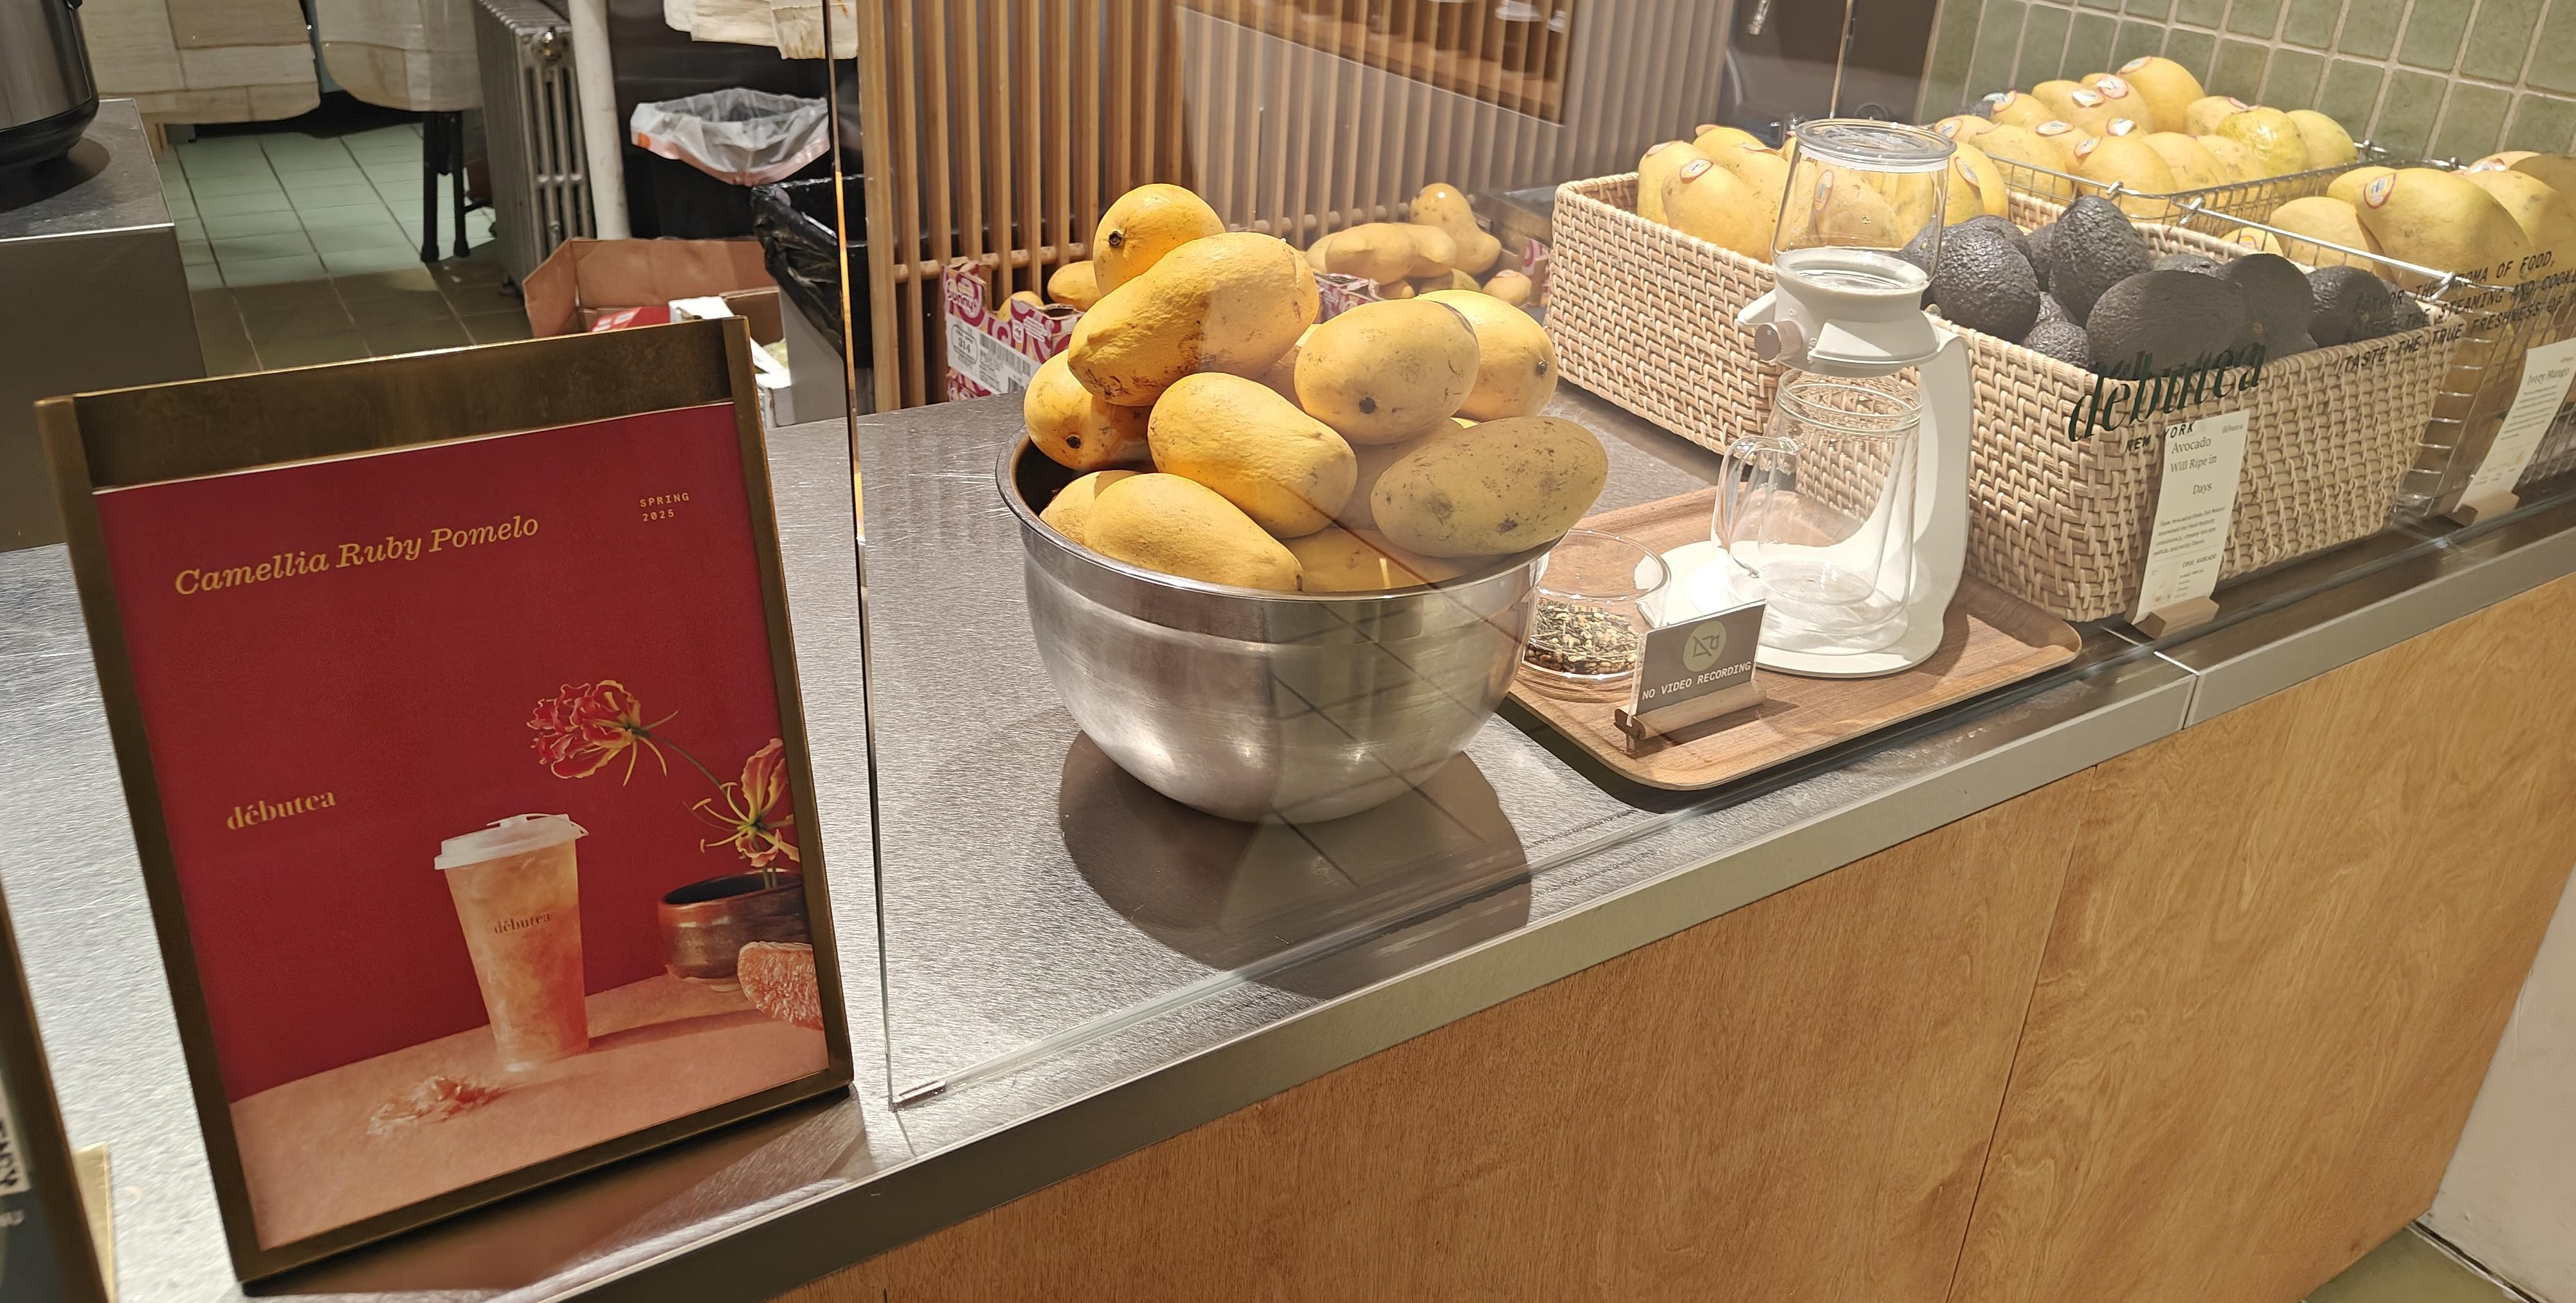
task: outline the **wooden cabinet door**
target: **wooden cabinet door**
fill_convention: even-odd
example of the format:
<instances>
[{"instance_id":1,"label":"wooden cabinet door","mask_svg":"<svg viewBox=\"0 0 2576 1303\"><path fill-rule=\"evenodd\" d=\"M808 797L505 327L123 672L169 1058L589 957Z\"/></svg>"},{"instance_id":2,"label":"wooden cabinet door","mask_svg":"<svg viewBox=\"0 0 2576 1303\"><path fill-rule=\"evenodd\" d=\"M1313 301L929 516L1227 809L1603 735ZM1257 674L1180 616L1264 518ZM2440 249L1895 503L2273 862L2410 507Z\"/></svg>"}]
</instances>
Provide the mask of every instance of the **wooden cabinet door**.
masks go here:
<instances>
[{"instance_id":1,"label":"wooden cabinet door","mask_svg":"<svg viewBox=\"0 0 2576 1303\"><path fill-rule=\"evenodd\" d=\"M2576 578L2533 591L2097 767L1954 1292L1956 1303L2292 1303L2428 1207L2576 853Z\"/></svg>"},{"instance_id":2,"label":"wooden cabinet door","mask_svg":"<svg viewBox=\"0 0 2576 1303\"><path fill-rule=\"evenodd\" d=\"M1673 1300L1677 1303L1936 1303L1946 1295L2084 796L2079 774L1405 1043L797 1291L798 1303L1062 1300Z\"/></svg>"}]
</instances>

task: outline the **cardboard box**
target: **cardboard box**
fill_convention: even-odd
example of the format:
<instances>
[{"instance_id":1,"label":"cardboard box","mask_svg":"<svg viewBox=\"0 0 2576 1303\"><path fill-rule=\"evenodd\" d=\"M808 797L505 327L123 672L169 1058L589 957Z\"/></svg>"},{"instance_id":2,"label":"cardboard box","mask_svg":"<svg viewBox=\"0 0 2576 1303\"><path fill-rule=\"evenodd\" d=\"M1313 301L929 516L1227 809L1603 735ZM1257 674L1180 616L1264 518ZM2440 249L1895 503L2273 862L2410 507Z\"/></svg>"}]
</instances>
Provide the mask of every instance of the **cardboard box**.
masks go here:
<instances>
[{"instance_id":1,"label":"cardboard box","mask_svg":"<svg viewBox=\"0 0 2576 1303\"><path fill-rule=\"evenodd\" d=\"M754 290L776 291L757 242L751 240L568 239L526 277L521 286L532 335L542 337L588 331L605 314L633 308L664 308L672 300Z\"/></svg>"},{"instance_id":2,"label":"cardboard box","mask_svg":"<svg viewBox=\"0 0 2576 1303\"><path fill-rule=\"evenodd\" d=\"M1005 299L1000 308L990 307L990 277L970 259L954 260L942 273L943 315L947 348L946 397L952 401L1023 391L1041 364L1068 346L1079 311L1064 305L1034 306L1021 299Z\"/></svg>"}]
</instances>

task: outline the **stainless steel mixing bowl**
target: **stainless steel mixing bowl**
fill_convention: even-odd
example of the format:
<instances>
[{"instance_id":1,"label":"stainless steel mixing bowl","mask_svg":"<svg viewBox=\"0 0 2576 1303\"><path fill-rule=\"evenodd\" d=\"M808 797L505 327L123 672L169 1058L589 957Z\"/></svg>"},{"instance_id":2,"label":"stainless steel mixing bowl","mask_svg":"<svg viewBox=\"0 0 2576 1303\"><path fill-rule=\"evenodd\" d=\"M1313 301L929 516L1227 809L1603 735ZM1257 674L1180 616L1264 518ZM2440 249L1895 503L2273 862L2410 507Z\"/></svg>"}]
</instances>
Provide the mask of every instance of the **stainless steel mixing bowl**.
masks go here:
<instances>
[{"instance_id":1,"label":"stainless steel mixing bowl","mask_svg":"<svg viewBox=\"0 0 2576 1303\"><path fill-rule=\"evenodd\" d=\"M1073 474L1037 453L1023 435L997 466L998 488L1020 522L1030 616L1041 655L1060 698L1085 733L1122 768L1158 792L1193 808L1231 819L1314 821L1355 813L1391 800L1459 753L1494 711L1511 684L1533 607L1534 572L1545 548L1503 558L1440 585L1382 594L1287 594L1202 583L1126 565L1081 548L1043 523L1037 512Z\"/></svg>"}]
</instances>

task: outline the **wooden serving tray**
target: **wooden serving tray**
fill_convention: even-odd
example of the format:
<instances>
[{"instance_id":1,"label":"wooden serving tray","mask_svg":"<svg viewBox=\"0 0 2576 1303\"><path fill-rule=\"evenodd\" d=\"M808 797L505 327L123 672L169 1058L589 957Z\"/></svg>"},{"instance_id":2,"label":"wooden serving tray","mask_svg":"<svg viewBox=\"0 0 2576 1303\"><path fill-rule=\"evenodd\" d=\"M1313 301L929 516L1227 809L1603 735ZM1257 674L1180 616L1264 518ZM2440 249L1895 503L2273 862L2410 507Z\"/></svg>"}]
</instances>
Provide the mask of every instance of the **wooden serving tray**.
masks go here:
<instances>
[{"instance_id":1,"label":"wooden serving tray","mask_svg":"<svg viewBox=\"0 0 2576 1303\"><path fill-rule=\"evenodd\" d=\"M1523 665L1510 697L1623 778L1663 790L1694 790L1713 787L2012 683L2072 660L2081 644L2070 625L1975 578L1963 578L1946 616L1945 636L1934 656L1908 672L1871 679L1810 679L1756 668L1755 681L1768 698L1761 706L1632 743L1612 717L1630 699L1630 681L1597 686L1565 684ZM1660 553L1707 538L1716 488L1587 517L1580 526L1630 538Z\"/></svg>"}]
</instances>

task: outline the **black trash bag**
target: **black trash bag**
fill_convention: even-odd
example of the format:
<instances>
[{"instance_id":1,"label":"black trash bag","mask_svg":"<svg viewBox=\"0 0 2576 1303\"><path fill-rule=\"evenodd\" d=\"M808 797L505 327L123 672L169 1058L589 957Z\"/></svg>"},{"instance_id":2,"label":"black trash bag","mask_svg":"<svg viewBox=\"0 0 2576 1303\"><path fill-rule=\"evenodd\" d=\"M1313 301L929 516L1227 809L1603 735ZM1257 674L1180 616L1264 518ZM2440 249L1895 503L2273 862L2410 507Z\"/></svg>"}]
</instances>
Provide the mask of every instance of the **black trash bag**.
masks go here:
<instances>
[{"instance_id":1,"label":"black trash bag","mask_svg":"<svg viewBox=\"0 0 2576 1303\"><path fill-rule=\"evenodd\" d=\"M837 350L844 350L841 327L841 250L834 234L835 215L830 177L762 185L752 190L753 235L762 245L766 267L784 295ZM851 307L864 324L869 297L864 237L848 241L849 264L856 279L851 288ZM848 176L847 210L854 225L862 212L862 177ZM854 365L863 369L873 366L870 332L860 328Z\"/></svg>"}]
</instances>

